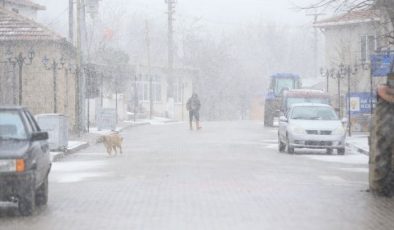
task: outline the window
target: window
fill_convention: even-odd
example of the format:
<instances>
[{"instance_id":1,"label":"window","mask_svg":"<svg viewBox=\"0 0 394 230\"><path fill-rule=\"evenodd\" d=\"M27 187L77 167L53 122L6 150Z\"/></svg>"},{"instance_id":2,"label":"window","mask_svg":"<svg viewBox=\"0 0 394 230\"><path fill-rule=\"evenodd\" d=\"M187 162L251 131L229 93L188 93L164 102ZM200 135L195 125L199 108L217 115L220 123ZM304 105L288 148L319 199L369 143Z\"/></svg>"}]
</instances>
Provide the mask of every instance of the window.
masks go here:
<instances>
[{"instance_id":1,"label":"window","mask_svg":"<svg viewBox=\"0 0 394 230\"><path fill-rule=\"evenodd\" d=\"M275 95L277 96L282 94L284 89L289 90L294 88L294 79L290 78L278 78L277 80L276 78L276 82Z\"/></svg>"},{"instance_id":2,"label":"window","mask_svg":"<svg viewBox=\"0 0 394 230\"><path fill-rule=\"evenodd\" d=\"M183 96L184 92L183 93L184 89L184 84L181 82L177 82L174 86L174 97L175 103L181 103L182 101Z\"/></svg>"},{"instance_id":3,"label":"window","mask_svg":"<svg viewBox=\"0 0 394 230\"><path fill-rule=\"evenodd\" d=\"M159 77L157 76L152 77L152 82L150 82L151 80L147 75L146 77L139 81L137 81L137 85L138 99L142 101L149 101L150 99L150 83L152 83L152 97L155 103L156 102L161 102L162 97L161 96L161 83Z\"/></svg>"},{"instance_id":4,"label":"window","mask_svg":"<svg viewBox=\"0 0 394 230\"><path fill-rule=\"evenodd\" d=\"M370 56L374 53L377 48L377 39L375 35L365 35L361 36L361 61L365 63L370 61Z\"/></svg>"}]
</instances>

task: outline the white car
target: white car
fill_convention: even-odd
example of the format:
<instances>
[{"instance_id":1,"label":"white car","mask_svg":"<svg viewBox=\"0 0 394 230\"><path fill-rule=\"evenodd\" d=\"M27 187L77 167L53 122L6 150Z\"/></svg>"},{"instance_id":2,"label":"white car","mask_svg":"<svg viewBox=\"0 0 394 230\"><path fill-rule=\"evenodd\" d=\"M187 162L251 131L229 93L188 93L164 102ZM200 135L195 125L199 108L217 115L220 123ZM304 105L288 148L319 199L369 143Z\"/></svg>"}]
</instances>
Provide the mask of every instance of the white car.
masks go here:
<instances>
[{"instance_id":1,"label":"white car","mask_svg":"<svg viewBox=\"0 0 394 230\"><path fill-rule=\"evenodd\" d=\"M345 143L346 133L341 120L340 120L332 107L325 104L299 103L291 106L286 116L280 116L278 135L279 149L280 152L284 152L287 146L287 153L294 153L295 148L327 149L327 153L332 154L333 149L337 149L337 153L342 156L345 152Z\"/></svg>"}]
</instances>

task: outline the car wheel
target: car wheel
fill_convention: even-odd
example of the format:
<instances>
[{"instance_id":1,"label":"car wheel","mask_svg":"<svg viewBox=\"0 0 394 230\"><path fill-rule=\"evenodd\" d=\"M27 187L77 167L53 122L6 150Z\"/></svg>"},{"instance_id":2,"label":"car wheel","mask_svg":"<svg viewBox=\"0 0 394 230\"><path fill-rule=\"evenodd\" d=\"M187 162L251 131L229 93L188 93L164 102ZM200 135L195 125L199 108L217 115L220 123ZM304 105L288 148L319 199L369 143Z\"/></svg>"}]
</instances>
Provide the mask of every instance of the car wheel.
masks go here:
<instances>
[{"instance_id":1,"label":"car wheel","mask_svg":"<svg viewBox=\"0 0 394 230\"><path fill-rule=\"evenodd\" d=\"M48 201L48 175L44 180L44 181L41 185L37 190L36 192L35 203L37 206L46 205Z\"/></svg>"},{"instance_id":2,"label":"car wheel","mask_svg":"<svg viewBox=\"0 0 394 230\"><path fill-rule=\"evenodd\" d=\"M19 197L18 205L18 209L21 215L24 216L29 216L33 214L35 207L35 197L34 190L33 187L30 191L25 194L25 196L21 197Z\"/></svg>"},{"instance_id":3,"label":"car wheel","mask_svg":"<svg viewBox=\"0 0 394 230\"><path fill-rule=\"evenodd\" d=\"M329 148L327 149L326 150L327 155L328 154L332 154L333 152L333 150Z\"/></svg>"},{"instance_id":4,"label":"car wheel","mask_svg":"<svg viewBox=\"0 0 394 230\"><path fill-rule=\"evenodd\" d=\"M371 191L387 196L393 195L394 191L394 180L392 171L393 167L392 156L393 152L392 143L392 138L394 138L393 128L394 116L394 109L392 104L382 100L378 100L374 114L374 118L371 125L370 140L369 173L369 184Z\"/></svg>"},{"instance_id":5,"label":"car wheel","mask_svg":"<svg viewBox=\"0 0 394 230\"><path fill-rule=\"evenodd\" d=\"M338 155L344 155L345 153L345 148L341 148L337 149L337 151Z\"/></svg>"}]
</instances>

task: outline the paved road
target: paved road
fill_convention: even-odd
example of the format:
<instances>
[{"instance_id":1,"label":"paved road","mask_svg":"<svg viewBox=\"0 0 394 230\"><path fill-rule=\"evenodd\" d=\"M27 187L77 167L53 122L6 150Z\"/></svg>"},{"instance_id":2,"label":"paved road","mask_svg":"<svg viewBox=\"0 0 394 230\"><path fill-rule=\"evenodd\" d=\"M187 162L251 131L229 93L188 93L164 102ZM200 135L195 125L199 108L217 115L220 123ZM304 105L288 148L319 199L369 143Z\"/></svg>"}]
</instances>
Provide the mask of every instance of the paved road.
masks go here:
<instances>
[{"instance_id":1,"label":"paved road","mask_svg":"<svg viewBox=\"0 0 394 230\"><path fill-rule=\"evenodd\" d=\"M0 229L34 230L91 229L223 229L337 229L394 229L394 199L377 198L365 191L367 187L367 156L348 153L344 156L328 156L321 152L303 151L293 155L277 152L276 130L265 128L260 123L246 122L218 122L216 123L205 123L202 131L188 131L186 124L173 124L138 127L127 130L123 135L125 139L124 154L109 158L104 152L104 147L100 145L93 146L54 164L50 179L50 198L48 206L37 211L34 216L26 218L0 211Z\"/></svg>"}]
</instances>

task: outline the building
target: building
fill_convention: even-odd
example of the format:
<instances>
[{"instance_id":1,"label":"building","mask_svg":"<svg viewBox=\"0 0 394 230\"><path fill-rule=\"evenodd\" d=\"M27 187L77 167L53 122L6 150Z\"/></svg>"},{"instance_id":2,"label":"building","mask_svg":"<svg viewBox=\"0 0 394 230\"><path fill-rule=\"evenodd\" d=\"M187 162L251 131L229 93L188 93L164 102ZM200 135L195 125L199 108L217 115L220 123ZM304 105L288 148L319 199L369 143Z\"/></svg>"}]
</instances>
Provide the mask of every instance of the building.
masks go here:
<instances>
[{"instance_id":1,"label":"building","mask_svg":"<svg viewBox=\"0 0 394 230\"><path fill-rule=\"evenodd\" d=\"M366 120L365 117L370 116L374 90L376 85L385 81L385 76L372 77L371 70L371 56L389 52L390 48L389 43L385 35L390 31L389 24L386 20L383 14L376 10L370 10L353 11L318 21L313 25L321 30L325 38L325 66L321 68L321 72L326 78L326 87L332 98L333 105L339 110L342 116L348 115L349 107L351 112L351 119L355 123L354 130L365 130L366 126L362 120ZM350 98L346 97L350 94Z\"/></svg>"},{"instance_id":2,"label":"building","mask_svg":"<svg viewBox=\"0 0 394 230\"><path fill-rule=\"evenodd\" d=\"M164 67L153 67L149 70L147 66L139 65L136 69L136 75L137 77L136 82L137 98L140 109L150 114L151 109L153 115L172 118L176 120L183 120L188 118L186 107L187 100L192 95L193 89L193 80L197 77L198 73L195 69L183 68L175 68L172 73L173 83L173 88L171 93L168 83L168 69ZM167 96L170 92L173 96L173 101ZM153 98L151 105L149 98Z\"/></svg>"},{"instance_id":3,"label":"building","mask_svg":"<svg viewBox=\"0 0 394 230\"><path fill-rule=\"evenodd\" d=\"M71 128L75 124L76 108L76 81L74 63L75 50L73 46L63 38L50 30L30 19L19 14L0 7L0 9L0 104L21 104L28 107L34 114L47 113L61 113L68 116Z\"/></svg>"},{"instance_id":4,"label":"building","mask_svg":"<svg viewBox=\"0 0 394 230\"><path fill-rule=\"evenodd\" d=\"M29 0L0 0L0 6L4 8L14 12L22 15L25 17L35 20L37 17L37 12L46 9L45 6L40 5L33 2Z\"/></svg>"}]
</instances>

